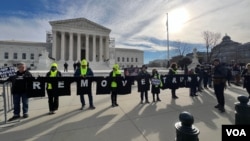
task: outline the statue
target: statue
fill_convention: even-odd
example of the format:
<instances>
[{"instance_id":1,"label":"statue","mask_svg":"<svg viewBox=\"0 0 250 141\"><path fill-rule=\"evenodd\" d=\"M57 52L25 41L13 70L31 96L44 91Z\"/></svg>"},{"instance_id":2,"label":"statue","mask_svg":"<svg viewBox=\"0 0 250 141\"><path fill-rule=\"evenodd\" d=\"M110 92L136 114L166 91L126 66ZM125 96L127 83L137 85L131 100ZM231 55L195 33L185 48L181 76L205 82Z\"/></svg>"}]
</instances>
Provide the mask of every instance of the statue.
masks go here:
<instances>
[{"instance_id":1,"label":"statue","mask_svg":"<svg viewBox=\"0 0 250 141\"><path fill-rule=\"evenodd\" d=\"M188 67L189 71L191 69L195 69L196 66L201 64L199 63L198 59L197 50L195 47L193 50L193 55L192 62Z\"/></svg>"}]
</instances>

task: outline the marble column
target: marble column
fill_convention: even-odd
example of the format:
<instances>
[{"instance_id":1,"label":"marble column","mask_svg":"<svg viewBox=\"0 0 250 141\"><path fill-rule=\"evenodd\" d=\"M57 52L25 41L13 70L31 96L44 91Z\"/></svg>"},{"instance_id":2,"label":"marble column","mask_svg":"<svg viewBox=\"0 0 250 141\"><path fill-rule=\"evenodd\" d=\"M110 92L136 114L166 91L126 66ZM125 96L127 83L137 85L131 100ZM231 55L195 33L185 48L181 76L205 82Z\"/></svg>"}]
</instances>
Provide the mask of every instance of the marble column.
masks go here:
<instances>
[{"instance_id":1,"label":"marble column","mask_svg":"<svg viewBox=\"0 0 250 141\"><path fill-rule=\"evenodd\" d=\"M81 60L81 35L79 32L77 35L77 60Z\"/></svg>"},{"instance_id":2,"label":"marble column","mask_svg":"<svg viewBox=\"0 0 250 141\"><path fill-rule=\"evenodd\" d=\"M70 35L69 48L69 61L72 61L73 59L73 34L71 31Z\"/></svg>"},{"instance_id":3,"label":"marble column","mask_svg":"<svg viewBox=\"0 0 250 141\"><path fill-rule=\"evenodd\" d=\"M53 30L52 32L53 36L53 43L52 52L52 56L56 61L57 58L56 53L57 55L56 51L57 53L57 33L56 35L57 32Z\"/></svg>"},{"instance_id":4,"label":"marble column","mask_svg":"<svg viewBox=\"0 0 250 141\"><path fill-rule=\"evenodd\" d=\"M61 61L65 61L65 54L64 56L65 52L65 32L61 32L61 55L60 59Z\"/></svg>"},{"instance_id":5,"label":"marble column","mask_svg":"<svg viewBox=\"0 0 250 141\"><path fill-rule=\"evenodd\" d=\"M100 62L103 62L104 57L103 54L103 38L104 37L100 36L99 49L100 47L100 54L99 52L100 57L98 58L100 58Z\"/></svg>"},{"instance_id":6,"label":"marble column","mask_svg":"<svg viewBox=\"0 0 250 141\"><path fill-rule=\"evenodd\" d=\"M105 55L106 59L112 59L108 57L110 57L109 54L109 37L107 35L105 38L105 47L104 45L105 51Z\"/></svg>"},{"instance_id":7,"label":"marble column","mask_svg":"<svg viewBox=\"0 0 250 141\"><path fill-rule=\"evenodd\" d=\"M85 40L85 58L88 62L89 60L89 35L87 34L84 36L86 37Z\"/></svg>"},{"instance_id":8,"label":"marble column","mask_svg":"<svg viewBox=\"0 0 250 141\"><path fill-rule=\"evenodd\" d=\"M96 51L96 35L93 35L93 62L96 62L96 54L97 56Z\"/></svg>"}]
</instances>

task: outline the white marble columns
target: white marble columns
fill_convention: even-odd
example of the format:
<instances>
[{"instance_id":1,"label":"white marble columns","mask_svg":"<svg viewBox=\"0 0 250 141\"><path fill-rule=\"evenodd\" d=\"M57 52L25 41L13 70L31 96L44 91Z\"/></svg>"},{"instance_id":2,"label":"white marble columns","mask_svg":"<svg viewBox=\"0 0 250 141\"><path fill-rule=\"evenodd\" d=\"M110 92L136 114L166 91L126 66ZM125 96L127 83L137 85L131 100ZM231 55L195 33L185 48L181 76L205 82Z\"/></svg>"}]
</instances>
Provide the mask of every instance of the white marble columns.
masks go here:
<instances>
[{"instance_id":1,"label":"white marble columns","mask_svg":"<svg viewBox=\"0 0 250 141\"><path fill-rule=\"evenodd\" d=\"M77 33L62 31L54 31L53 29L53 38L52 53L52 57L57 61L61 61L63 62L68 61L72 62L81 60L85 58L87 60L91 62L102 62L106 60L109 55L109 38L108 36L94 35L83 33ZM86 53L84 54L80 54L84 52Z\"/></svg>"}]
</instances>

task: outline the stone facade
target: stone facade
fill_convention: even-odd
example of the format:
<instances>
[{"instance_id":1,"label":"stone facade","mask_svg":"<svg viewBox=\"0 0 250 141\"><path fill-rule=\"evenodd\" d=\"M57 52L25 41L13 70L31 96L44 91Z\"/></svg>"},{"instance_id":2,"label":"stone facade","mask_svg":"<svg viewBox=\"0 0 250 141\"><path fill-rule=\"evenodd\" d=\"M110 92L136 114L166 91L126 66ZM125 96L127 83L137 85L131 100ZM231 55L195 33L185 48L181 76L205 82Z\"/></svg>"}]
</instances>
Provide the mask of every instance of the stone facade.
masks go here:
<instances>
[{"instance_id":1,"label":"stone facade","mask_svg":"<svg viewBox=\"0 0 250 141\"><path fill-rule=\"evenodd\" d=\"M241 44L241 43L236 42L232 41L230 37L226 35L223 38L221 43L216 46L212 49L212 60L216 58L219 58L221 61L222 62L229 64L234 63L249 63L250 61L250 43Z\"/></svg>"},{"instance_id":2,"label":"stone facade","mask_svg":"<svg viewBox=\"0 0 250 141\"><path fill-rule=\"evenodd\" d=\"M144 52L140 50L132 49L116 48L115 51L115 62L118 63L121 68L132 67L130 66L137 67L135 66L140 67L143 65L144 59L143 60L144 56Z\"/></svg>"},{"instance_id":3,"label":"stone facade","mask_svg":"<svg viewBox=\"0 0 250 141\"><path fill-rule=\"evenodd\" d=\"M27 67L32 68L30 69L35 69L39 61L39 57L40 57L43 51L51 50L51 45L53 44L47 43L33 42L15 41L0 41L0 66L14 66L19 62L21 61L26 63Z\"/></svg>"},{"instance_id":4,"label":"stone facade","mask_svg":"<svg viewBox=\"0 0 250 141\"><path fill-rule=\"evenodd\" d=\"M88 20L84 18L77 18L75 19L71 19L54 21L50 21L52 28L52 32L47 32L47 41L43 43L38 42L10 41L0 41L0 66L12 66L21 61L25 62L30 69L41 69L48 70L51 62L56 61L59 65L59 69L63 69L63 65L66 61L69 65L70 70L72 63L85 59L90 62L90 67L93 69L111 69L114 63L118 63L122 66L141 66L143 63L143 51L136 50L130 49L119 49L115 47L115 43L113 39L109 37L111 30L107 28ZM121 58L118 62L117 56L121 56ZM122 57L125 58L122 62Z\"/></svg>"}]
</instances>

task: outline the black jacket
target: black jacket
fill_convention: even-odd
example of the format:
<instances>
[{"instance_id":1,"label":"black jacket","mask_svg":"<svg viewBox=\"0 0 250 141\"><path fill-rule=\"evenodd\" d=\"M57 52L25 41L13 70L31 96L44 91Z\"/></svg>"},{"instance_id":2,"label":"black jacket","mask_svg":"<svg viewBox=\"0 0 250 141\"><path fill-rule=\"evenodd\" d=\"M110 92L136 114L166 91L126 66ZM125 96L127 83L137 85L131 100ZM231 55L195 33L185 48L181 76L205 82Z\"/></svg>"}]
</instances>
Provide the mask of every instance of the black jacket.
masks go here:
<instances>
[{"instance_id":1,"label":"black jacket","mask_svg":"<svg viewBox=\"0 0 250 141\"><path fill-rule=\"evenodd\" d=\"M32 74L27 70L25 71L21 73L22 72L17 71L15 76L10 77L5 81L10 81L12 84L12 89L11 87L12 93L13 94L22 94L27 92L26 89L27 89L25 77L32 77Z\"/></svg>"}]
</instances>

